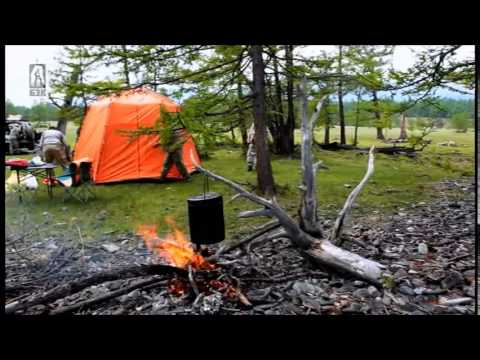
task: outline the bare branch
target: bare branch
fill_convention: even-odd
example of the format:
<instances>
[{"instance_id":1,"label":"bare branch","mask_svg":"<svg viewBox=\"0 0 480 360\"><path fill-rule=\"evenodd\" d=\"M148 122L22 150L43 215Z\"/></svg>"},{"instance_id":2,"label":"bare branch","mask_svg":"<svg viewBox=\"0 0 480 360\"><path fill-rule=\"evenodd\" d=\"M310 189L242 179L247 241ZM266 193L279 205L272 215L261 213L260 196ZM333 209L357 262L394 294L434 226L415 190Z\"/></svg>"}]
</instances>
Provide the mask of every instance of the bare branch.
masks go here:
<instances>
[{"instance_id":1,"label":"bare branch","mask_svg":"<svg viewBox=\"0 0 480 360\"><path fill-rule=\"evenodd\" d=\"M350 212L353 204L356 198L361 191L362 190L373 173L374 169L374 152L375 146L373 145L370 150L369 155L368 166L367 171L365 175L361 181L352 191L348 197L340 213L336 220L330 236L330 241L339 245L341 245L343 241L341 235L343 227Z\"/></svg>"},{"instance_id":2,"label":"bare branch","mask_svg":"<svg viewBox=\"0 0 480 360\"><path fill-rule=\"evenodd\" d=\"M259 209L257 210L249 210L241 212L238 215L239 218L260 217L258 216L267 216L271 217L274 216L270 209Z\"/></svg>"},{"instance_id":3,"label":"bare branch","mask_svg":"<svg viewBox=\"0 0 480 360\"><path fill-rule=\"evenodd\" d=\"M311 235L322 238L322 230L318 221L315 184L315 175L316 171L320 165L313 166L312 144L313 142L313 128L316 121L318 120L323 103L327 95L323 96L317 104L315 110L310 119L307 118L308 106L308 101L306 91L306 78L304 78L299 89L299 93L302 100L301 126L302 134L301 157L302 163L303 177L302 192L303 190L301 209L300 208L301 228Z\"/></svg>"}]
</instances>

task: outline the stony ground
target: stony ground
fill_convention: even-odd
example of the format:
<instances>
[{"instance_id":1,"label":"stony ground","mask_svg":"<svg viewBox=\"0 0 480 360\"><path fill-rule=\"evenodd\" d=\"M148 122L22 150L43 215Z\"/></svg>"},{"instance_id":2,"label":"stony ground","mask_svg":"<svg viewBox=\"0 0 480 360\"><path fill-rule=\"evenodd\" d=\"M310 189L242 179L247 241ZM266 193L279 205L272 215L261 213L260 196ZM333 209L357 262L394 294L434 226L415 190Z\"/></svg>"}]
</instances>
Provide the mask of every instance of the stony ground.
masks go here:
<instances>
[{"instance_id":1,"label":"stony ground","mask_svg":"<svg viewBox=\"0 0 480 360\"><path fill-rule=\"evenodd\" d=\"M145 289L137 290L76 312L80 314L252 314L411 314L415 315L436 314L474 314L475 304L475 232L474 183L471 178L454 181L445 181L436 185L438 197L434 203L412 203L400 208L392 215L380 218L375 215L354 220L345 246L355 252L378 261L387 266L393 280L382 290L361 281L315 267L298 252L285 237L270 241L257 240L222 256L219 267L210 273L195 274L195 282L201 294L197 297L188 280L180 276L156 276L164 283ZM95 242L82 243L80 229L45 231L47 224L54 226L46 213L45 224L34 226L23 234L6 231L6 286L7 302L35 295L61 284L102 271L157 261L144 246L142 240L133 234L104 234ZM42 305L29 309L24 313L39 313L99 296L145 279L145 277L118 280L96 285L51 304Z\"/></svg>"}]
</instances>

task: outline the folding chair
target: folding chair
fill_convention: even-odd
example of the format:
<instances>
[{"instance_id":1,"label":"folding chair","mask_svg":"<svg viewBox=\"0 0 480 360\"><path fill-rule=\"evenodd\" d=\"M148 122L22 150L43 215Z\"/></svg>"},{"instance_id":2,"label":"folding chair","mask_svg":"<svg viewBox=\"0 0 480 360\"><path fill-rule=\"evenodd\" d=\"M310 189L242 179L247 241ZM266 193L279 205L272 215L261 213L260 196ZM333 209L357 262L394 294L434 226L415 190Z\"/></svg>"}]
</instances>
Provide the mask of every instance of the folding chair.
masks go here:
<instances>
[{"instance_id":1,"label":"folding chair","mask_svg":"<svg viewBox=\"0 0 480 360\"><path fill-rule=\"evenodd\" d=\"M90 198L94 198L96 197L93 191L93 184L91 180L90 172L92 163L89 161L80 160L71 163L68 168L67 172L56 178L58 182L65 190L64 201L72 197L85 204Z\"/></svg>"}]
</instances>

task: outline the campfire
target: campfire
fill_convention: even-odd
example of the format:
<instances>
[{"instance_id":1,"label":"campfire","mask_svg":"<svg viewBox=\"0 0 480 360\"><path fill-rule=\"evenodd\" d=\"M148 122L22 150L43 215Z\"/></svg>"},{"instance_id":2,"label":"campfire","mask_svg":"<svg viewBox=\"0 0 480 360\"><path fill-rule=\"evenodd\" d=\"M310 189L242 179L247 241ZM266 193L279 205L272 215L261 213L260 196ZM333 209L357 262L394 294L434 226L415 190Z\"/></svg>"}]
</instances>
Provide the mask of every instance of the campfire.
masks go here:
<instances>
[{"instance_id":1,"label":"campfire","mask_svg":"<svg viewBox=\"0 0 480 360\"><path fill-rule=\"evenodd\" d=\"M178 226L172 217L166 216L165 222L171 230L162 238L158 236L158 229L157 225L140 225L137 230L137 233L142 236L148 249L157 256L162 263L175 267L183 269L191 269L197 271L209 271L217 268L217 266L208 262L203 256L196 252L193 245L188 239L186 235ZM226 298L233 300L239 296L238 292L233 286L226 282L214 279L216 280L200 280L191 285L200 292L208 295L215 291L223 293ZM168 287L169 292L173 295L181 296L188 292L188 282L182 279L175 278L171 280Z\"/></svg>"},{"instance_id":2,"label":"campfire","mask_svg":"<svg viewBox=\"0 0 480 360\"><path fill-rule=\"evenodd\" d=\"M211 264L201 255L195 251L192 243L188 240L186 235L178 226L173 218L166 216L165 221L171 230L164 238L160 238L157 234L157 225L140 225L138 229L137 233L142 236L148 249L155 254L162 262L175 267L187 269L190 264L194 270L210 270L216 267Z\"/></svg>"}]
</instances>

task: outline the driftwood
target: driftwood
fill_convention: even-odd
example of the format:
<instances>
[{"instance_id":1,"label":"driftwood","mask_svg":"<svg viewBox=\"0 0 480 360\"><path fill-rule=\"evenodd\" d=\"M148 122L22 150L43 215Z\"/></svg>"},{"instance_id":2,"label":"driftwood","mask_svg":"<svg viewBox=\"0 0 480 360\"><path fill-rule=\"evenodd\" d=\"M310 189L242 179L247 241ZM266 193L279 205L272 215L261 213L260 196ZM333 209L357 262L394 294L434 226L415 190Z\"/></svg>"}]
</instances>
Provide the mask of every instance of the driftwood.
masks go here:
<instances>
[{"instance_id":1,"label":"driftwood","mask_svg":"<svg viewBox=\"0 0 480 360\"><path fill-rule=\"evenodd\" d=\"M93 275L89 277L58 286L40 295L19 300L6 305L5 310L5 314L12 314L18 311L40 304L48 304L65 297L80 291L88 287L101 283L125 278L129 278L141 276L161 274L176 274L187 275L186 270L165 265L155 264L151 265L136 265L126 268L101 272Z\"/></svg>"},{"instance_id":2,"label":"driftwood","mask_svg":"<svg viewBox=\"0 0 480 360\"><path fill-rule=\"evenodd\" d=\"M60 307L49 312L49 315L56 315L67 314L86 309L92 306L131 292L137 289L152 285L162 285L167 283L167 280L161 280L156 277L147 280L141 281L126 287L113 291L101 296L91 299L74 304L70 306L66 306Z\"/></svg>"},{"instance_id":3,"label":"driftwood","mask_svg":"<svg viewBox=\"0 0 480 360\"><path fill-rule=\"evenodd\" d=\"M368 180L373 173L374 169L374 152L375 146L372 146L369 153L368 167L365 176L349 195L344 205L337 218L331 233L330 237L330 241L339 245L343 244L343 239L341 236L344 225L348 216L351 211L352 206L358 195L365 186Z\"/></svg>"}]
</instances>

